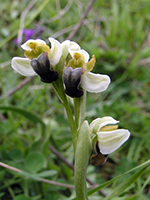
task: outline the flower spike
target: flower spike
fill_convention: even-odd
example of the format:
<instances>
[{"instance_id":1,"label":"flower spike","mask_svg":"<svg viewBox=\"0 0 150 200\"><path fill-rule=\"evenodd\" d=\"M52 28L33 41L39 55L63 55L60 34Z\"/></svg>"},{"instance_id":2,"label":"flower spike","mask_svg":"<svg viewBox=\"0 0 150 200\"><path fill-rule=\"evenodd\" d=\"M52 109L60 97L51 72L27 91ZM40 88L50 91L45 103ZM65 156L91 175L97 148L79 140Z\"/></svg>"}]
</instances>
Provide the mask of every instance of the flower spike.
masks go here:
<instances>
[{"instance_id":1,"label":"flower spike","mask_svg":"<svg viewBox=\"0 0 150 200\"><path fill-rule=\"evenodd\" d=\"M47 53L42 53L42 54L37 57L39 58L35 58L31 60L31 65L34 71L41 77L41 81L47 83L52 83L52 82L57 80L58 78L58 73L55 71L51 71L51 68L49 59L47 57Z\"/></svg>"}]
</instances>

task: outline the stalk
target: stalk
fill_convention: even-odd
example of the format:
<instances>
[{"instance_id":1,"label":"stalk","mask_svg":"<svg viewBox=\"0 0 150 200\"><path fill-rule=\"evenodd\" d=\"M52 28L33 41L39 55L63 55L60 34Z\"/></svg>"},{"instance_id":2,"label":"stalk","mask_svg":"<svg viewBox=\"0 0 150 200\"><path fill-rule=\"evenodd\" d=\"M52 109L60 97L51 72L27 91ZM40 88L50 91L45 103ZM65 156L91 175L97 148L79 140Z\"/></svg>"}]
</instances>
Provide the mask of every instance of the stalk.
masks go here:
<instances>
[{"instance_id":1,"label":"stalk","mask_svg":"<svg viewBox=\"0 0 150 200\"><path fill-rule=\"evenodd\" d=\"M72 136L74 151L75 152L77 141L77 127L75 123L75 121L73 117L73 115L71 111L71 109L67 100L66 94L64 93L64 89L63 85L60 81L59 79L57 82L56 80L53 84L53 86L55 90L63 105L66 111L70 127Z\"/></svg>"},{"instance_id":2,"label":"stalk","mask_svg":"<svg viewBox=\"0 0 150 200\"><path fill-rule=\"evenodd\" d=\"M85 118L85 114L86 102L86 91L84 91L84 95L80 98L74 98L74 106L75 118L76 126L78 127L78 131L79 130Z\"/></svg>"},{"instance_id":3,"label":"stalk","mask_svg":"<svg viewBox=\"0 0 150 200\"><path fill-rule=\"evenodd\" d=\"M79 133L77 145L75 156L75 187L77 200L88 200L87 188L86 183L86 174L89 158L91 150L91 141L89 127L87 120L86 122L85 120L81 127Z\"/></svg>"}]
</instances>

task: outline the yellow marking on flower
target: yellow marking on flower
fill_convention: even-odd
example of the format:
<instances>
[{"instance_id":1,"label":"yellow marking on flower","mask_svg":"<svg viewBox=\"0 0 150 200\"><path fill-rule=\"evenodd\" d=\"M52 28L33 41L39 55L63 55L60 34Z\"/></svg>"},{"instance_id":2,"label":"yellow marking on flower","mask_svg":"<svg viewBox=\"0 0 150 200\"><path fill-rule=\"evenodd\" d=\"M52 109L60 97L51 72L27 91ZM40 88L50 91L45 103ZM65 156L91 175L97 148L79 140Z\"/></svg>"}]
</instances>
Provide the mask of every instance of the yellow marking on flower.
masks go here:
<instances>
[{"instance_id":1,"label":"yellow marking on flower","mask_svg":"<svg viewBox=\"0 0 150 200\"><path fill-rule=\"evenodd\" d=\"M86 62L87 66L87 70L85 71L89 72L92 71L92 70L94 66L96 61L95 56L94 54L91 59L87 64Z\"/></svg>"},{"instance_id":2,"label":"yellow marking on flower","mask_svg":"<svg viewBox=\"0 0 150 200\"><path fill-rule=\"evenodd\" d=\"M26 44L33 50L25 50L25 51L24 55L31 60L34 58L37 58L40 54L44 52L49 53L50 53L50 47L48 45L41 43L40 44L35 42L30 42Z\"/></svg>"},{"instance_id":3,"label":"yellow marking on flower","mask_svg":"<svg viewBox=\"0 0 150 200\"><path fill-rule=\"evenodd\" d=\"M77 53L74 53L74 59L78 60L81 59L81 54Z\"/></svg>"},{"instance_id":4,"label":"yellow marking on flower","mask_svg":"<svg viewBox=\"0 0 150 200\"><path fill-rule=\"evenodd\" d=\"M113 125L109 126L105 126L100 129L100 131L110 131L117 130L118 129L118 125Z\"/></svg>"},{"instance_id":5,"label":"yellow marking on flower","mask_svg":"<svg viewBox=\"0 0 150 200\"><path fill-rule=\"evenodd\" d=\"M77 53L74 53L73 57L74 55L74 60L73 58L74 62L74 65L78 66L81 65L81 54Z\"/></svg>"},{"instance_id":6,"label":"yellow marking on flower","mask_svg":"<svg viewBox=\"0 0 150 200\"><path fill-rule=\"evenodd\" d=\"M86 63L85 63L84 59L84 55L81 54L76 52L75 54L74 52L74 56L73 54L74 59L72 59L68 62L68 66L71 66L73 69L81 67L84 69L84 72L88 72L92 70L94 66L96 61L95 59L95 55L93 55L90 61Z\"/></svg>"},{"instance_id":7,"label":"yellow marking on flower","mask_svg":"<svg viewBox=\"0 0 150 200\"><path fill-rule=\"evenodd\" d=\"M80 67L84 69L84 72L86 70L86 66L85 62L81 60L72 59L68 62L68 66L71 66L74 70L76 68L80 68Z\"/></svg>"}]
</instances>

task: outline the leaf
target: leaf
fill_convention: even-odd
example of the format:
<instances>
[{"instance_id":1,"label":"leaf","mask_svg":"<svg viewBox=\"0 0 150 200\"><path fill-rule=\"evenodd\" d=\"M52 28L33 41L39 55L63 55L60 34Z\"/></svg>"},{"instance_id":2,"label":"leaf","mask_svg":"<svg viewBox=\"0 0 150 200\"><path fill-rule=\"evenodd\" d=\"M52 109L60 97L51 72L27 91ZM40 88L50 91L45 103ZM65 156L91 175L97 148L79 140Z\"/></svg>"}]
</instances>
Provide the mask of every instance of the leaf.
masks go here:
<instances>
[{"instance_id":1,"label":"leaf","mask_svg":"<svg viewBox=\"0 0 150 200\"><path fill-rule=\"evenodd\" d=\"M21 151L18 149L14 149L9 153L10 155L10 156L13 160L17 160L22 159L23 156Z\"/></svg>"},{"instance_id":2,"label":"leaf","mask_svg":"<svg viewBox=\"0 0 150 200\"><path fill-rule=\"evenodd\" d=\"M5 194L3 191L1 194L0 192L0 197L4 196Z\"/></svg>"},{"instance_id":3,"label":"leaf","mask_svg":"<svg viewBox=\"0 0 150 200\"><path fill-rule=\"evenodd\" d=\"M45 162L45 158L43 154L39 152L31 152L25 159L25 163L26 167L30 172L35 173L39 171L43 168Z\"/></svg>"},{"instance_id":4,"label":"leaf","mask_svg":"<svg viewBox=\"0 0 150 200\"><path fill-rule=\"evenodd\" d=\"M5 175L5 170L0 170L0 180L4 180L3 179Z\"/></svg>"},{"instance_id":5,"label":"leaf","mask_svg":"<svg viewBox=\"0 0 150 200\"><path fill-rule=\"evenodd\" d=\"M113 193L108 194L108 196L103 199L106 200L110 200L115 197L119 196L122 192L134 183L146 170L148 168L143 168L145 169L142 169L134 174L130 177L124 181L116 187L115 188L112 192Z\"/></svg>"},{"instance_id":6,"label":"leaf","mask_svg":"<svg viewBox=\"0 0 150 200\"><path fill-rule=\"evenodd\" d=\"M131 196L124 199L125 200L137 200L138 199L138 195L133 195Z\"/></svg>"},{"instance_id":7,"label":"leaf","mask_svg":"<svg viewBox=\"0 0 150 200\"><path fill-rule=\"evenodd\" d=\"M19 175L27 179L35 180L36 181L40 181L40 177L37 176L37 174L32 174L28 172L24 171L19 172L21 173L16 173Z\"/></svg>"},{"instance_id":8,"label":"leaf","mask_svg":"<svg viewBox=\"0 0 150 200\"><path fill-rule=\"evenodd\" d=\"M88 198L87 190L86 185L86 172L88 164L90 154L91 150L91 146L92 142L91 141L90 134L89 125L87 121L84 121L80 128L79 133L78 139L76 147L75 158L76 158L75 161L75 187L76 195L78 200L87 200Z\"/></svg>"},{"instance_id":9,"label":"leaf","mask_svg":"<svg viewBox=\"0 0 150 200\"><path fill-rule=\"evenodd\" d=\"M33 200L29 197L27 197L22 194L17 196L12 200Z\"/></svg>"},{"instance_id":10,"label":"leaf","mask_svg":"<svg viewBox=\"0 0 150 200\"><path fill-rule=\"evenodd\" d=\"M46 177L53 176L57 174L57 171L55 170L47 170L49 171L44 171L40 173L37 174L37 176L42 177Z\"/></svg>"},{"instance_id":11,"label":"leaf","mask_svg":"<svg viewBox=\"0 0 150 200\"><path fill-rule=\"evenodd\" d=\"M30 112L23 109L19 108L12 106L14 107L6 106L0 106L0 110L3 110L12 111L22 115L28 119L32 121L36 124L36 123L40 123L44 130L46 127L46 126L42 120L40 119L41 118L36 115L38 114L34 114Z\"/></svg>"}]
</instances>

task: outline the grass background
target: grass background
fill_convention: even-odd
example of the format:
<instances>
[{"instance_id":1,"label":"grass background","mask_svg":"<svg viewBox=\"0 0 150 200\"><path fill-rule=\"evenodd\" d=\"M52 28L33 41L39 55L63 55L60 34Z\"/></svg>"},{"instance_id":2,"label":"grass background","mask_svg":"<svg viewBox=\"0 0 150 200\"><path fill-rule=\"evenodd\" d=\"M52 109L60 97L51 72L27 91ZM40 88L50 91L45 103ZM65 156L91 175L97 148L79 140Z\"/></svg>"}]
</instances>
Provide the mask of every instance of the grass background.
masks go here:
<instances>
[{"instance_id":1,"label":"grass background","mask_svg":"<svg viewBox=\"0 0 150 200\"><path fill-rule=\"evenodd\" d=\"M10 66L11 59L15 56L19 56L23 57L23 52L21 48L15 44L14 39L17 38L18 32L21 28L33 29L39 27L45 30L40 34L40 38L44 40L51 36L56 38L61 42L67 38L81 18L90 1L68 0L43 0L32 1L14 0L12 1L8 0L0 4L0 61L1 65L0 70L0 157L1 161L24 171L29 172L29 176L22 176L0 166L0 199L5 200L11 199L20 200L44 200L69 199L74 197L74 190L51 185L33 180L32 175L63 183L73 184L73 171L52 152L49 148L52 144L71 164L74 161L71 137L69 126L63 108L53 90L51 85L40 82L38 76L32 79L22 87L11 95L9 92L24 80L25 77L15 73ZM146 161L150 158L150 133L149 129L150 121L150 31L150 1L146 0L102 0L95 2L80 28L72 39L76 42L91 55L95 54L97 62L93 71L97 73L108 74L111 78L111 84L106 92L98 94L87 94L87 100L86 117L89 122L98 117L111 116L120 121L119 128L125 128L130 130L131 136L129 140L118 150L109 156L108 160L103 166L97 167L89 165L87 174L90 179L97 184L101 184L133 168ZM150 191L150 170L148 170L142 175L135 182L111 199L118 200L123 199L133 199L144 200L149 199ZM102 189L104 193L109 194L114 191L117 186L131 176L132 172ZM88 198L94 200L104 199L103 195L97 192ZM23 37L21 43L25 42Z\"/></svg>"}]
</instances>

